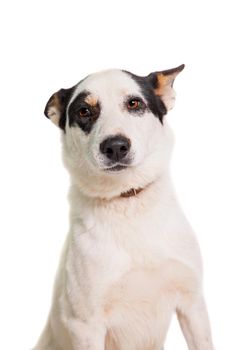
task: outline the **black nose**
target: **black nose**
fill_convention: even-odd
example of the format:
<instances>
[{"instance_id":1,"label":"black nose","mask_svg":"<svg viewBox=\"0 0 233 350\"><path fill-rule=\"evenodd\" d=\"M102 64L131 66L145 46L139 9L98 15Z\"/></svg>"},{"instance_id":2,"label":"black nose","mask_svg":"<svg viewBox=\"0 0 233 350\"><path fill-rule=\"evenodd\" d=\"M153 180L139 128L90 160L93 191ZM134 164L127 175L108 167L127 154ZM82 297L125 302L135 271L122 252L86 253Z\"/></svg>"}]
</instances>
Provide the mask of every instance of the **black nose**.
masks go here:
<instances>
[{"instance_id":1,"label":"black nose","mask_svg":"<svg viewBox=\"0 0 233 350\"><path fill-rule=\"evenodd\" d=\"M111 160L116 162L122 160L127 154L130 148L130 142L126 137L122 136L118 135L120 136L116 136L110 137L104 140L100 145L100 150L105 156Z\"/></svg>"}]
</instances>

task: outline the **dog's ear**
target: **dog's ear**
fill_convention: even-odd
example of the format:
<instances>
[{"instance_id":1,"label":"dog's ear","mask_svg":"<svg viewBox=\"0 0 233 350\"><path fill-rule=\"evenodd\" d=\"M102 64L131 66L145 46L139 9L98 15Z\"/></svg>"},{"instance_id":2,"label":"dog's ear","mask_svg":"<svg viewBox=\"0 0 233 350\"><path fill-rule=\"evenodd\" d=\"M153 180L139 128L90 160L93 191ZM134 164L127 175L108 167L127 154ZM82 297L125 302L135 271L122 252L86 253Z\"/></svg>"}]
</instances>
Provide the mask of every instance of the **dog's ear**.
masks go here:
<instances>
[{"instance_id":1,"label":"dog's ear","mask_svg":"<svg viewBox=\"0 0 233 350\"><path fill-rule=\"evenodd\" d=\"M68 104L71 98L72 94L74 90L74 87L73 87L69 89L61 89L57 92L52 95L48 101L45 108L44 113L46 117L50 119L53 123L61 128L61 129L65 130L66 118L66 112Z\"/></svg>"},{"instance_id":2,"label":"dog's ear","mask_svg":"<svg viewBox=\"0 0 233 350\"><path fill-rule=\"evenodd\" d=\"M173 108L175 101L175 92L173 88L173 84L176 77L184 68L186 66L183 64L178 67L172 69L151 73L148 77L153 86L154 91L155 95L159 97L162 101L166 107L167 111Z\"/></svg>"}]
</instances>

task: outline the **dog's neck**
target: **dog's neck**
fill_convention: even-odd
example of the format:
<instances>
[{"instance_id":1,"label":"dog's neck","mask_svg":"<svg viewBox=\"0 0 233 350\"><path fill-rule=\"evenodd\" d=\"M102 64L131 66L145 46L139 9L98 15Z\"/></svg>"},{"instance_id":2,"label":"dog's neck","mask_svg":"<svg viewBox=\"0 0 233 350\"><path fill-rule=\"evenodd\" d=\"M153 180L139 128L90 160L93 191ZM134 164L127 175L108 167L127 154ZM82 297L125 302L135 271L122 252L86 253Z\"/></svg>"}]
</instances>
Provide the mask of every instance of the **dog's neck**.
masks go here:
<instances>
[{"instance_id":1,"label":"dog's neck","mask_svg":"<svg viewBox=\"0 0 233 350\"><path fill-rule=\"evenodd\" d=\"M147 193L151 197L156 197L156 201L158 197L166 195L169 192L173 192L171 186L170 181L170 177L168 173L164 173L163 175L143 186L129 187L117 193L116 192L110 197L100 194L96 197L92 197L87 195L80 190L80 184L73 182L70 189L70 196L72 209L76 210L74 203L77 203L75 199L73 202L73 199L78 198L80 203L86 203L89 205L93 205L104 206L113 204L121 202L121 206L125 204L128 205L130 200L130 202L135 203L134 199L140 199L143 201L147 198Z\"/></svg>"},{"instance_id":2,"label":"dog's neck","mask_svg":"<svg viewBox=\"0 0 233 350\"><path fill-rule=\"evenodd\" d=\"M123 203L125 199L128 200L136 198L144 198L145 200L147 192L150 196L154 194L156 197L166 195L167 193L168 192L173 193L173 187L171 182L170 179L169 173L166 173L142 187L135 187L129 188L129 190L124 191L108 199L103 199L108 201L109 202L116 200L118 200L116 201L122 200L122 204Z\"/></svg>"},{"instance_id":3,"label":"dog's neck","mask_svg":"<svg viewBox=\"0 0 233 350\"><path fill-rule=\"evenodd\" d=\"M82 193L78 185L72 184L70 191L70 202L71 206L70 211L72 222L76 222L77 218L85 223L86 217L90 220L90 213L94 213L99 210L103 213L106 209L108 214L113 210L116 215L135 215L143 206L143 210L150 209L152 205L156 205L159 203L169 203L175 196L169 174L164 174L164 175L147 184L143 187L133 187L114 195L110 198L105 198L100 195L100 196L92 198ZM89 228L89 224L84 223L87 230Z\"/></svg>"}]
</instances>

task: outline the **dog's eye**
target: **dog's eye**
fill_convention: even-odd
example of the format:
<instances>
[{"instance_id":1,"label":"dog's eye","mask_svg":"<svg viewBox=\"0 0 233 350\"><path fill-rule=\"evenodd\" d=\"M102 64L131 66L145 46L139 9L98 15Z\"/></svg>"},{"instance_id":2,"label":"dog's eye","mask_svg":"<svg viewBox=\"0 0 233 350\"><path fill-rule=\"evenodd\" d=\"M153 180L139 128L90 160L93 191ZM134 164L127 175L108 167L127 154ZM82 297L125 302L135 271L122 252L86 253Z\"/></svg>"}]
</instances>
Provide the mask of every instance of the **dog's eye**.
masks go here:
<instances>
[{"instance_id":1,"label":"dog's eye","mask_svg":"<svg viewBox=\"0 0 233 350\"><path fill-rule=\"evenodd\" d=\"M142 106L142 101L140 99L134 98L127 101L127 108L130 110L137 110L141 108Z\"/></svg>"},{"instance_id":2,"label":"dog's eye","mask_svg":"<svg viewBox=\"0 0 233 350\"><path fill-rule=\"evenodd\" d=\"M83 118L84 117L89 117L91 114L90 110L86 107L81 107L78 112L79 116Z\"/></svg>"}]
</instances>

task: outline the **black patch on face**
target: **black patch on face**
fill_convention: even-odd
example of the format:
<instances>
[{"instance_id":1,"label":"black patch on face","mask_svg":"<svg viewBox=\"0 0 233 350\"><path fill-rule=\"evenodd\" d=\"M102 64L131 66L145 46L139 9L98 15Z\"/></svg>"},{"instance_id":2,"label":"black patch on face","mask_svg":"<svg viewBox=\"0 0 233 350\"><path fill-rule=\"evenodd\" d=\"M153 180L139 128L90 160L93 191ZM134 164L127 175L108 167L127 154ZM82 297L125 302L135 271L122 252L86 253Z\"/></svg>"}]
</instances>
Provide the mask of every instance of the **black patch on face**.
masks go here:
<instances>
[{"instance_id":1,"label":"black patch on face","mask_svg":"<svg viewBox=\"0 0 233 350\"><path fill-rule=\"evenodd\" d=\"M149 75L145 77L141 77L133 74L127 71L123 71L126 73L138 84L142 93L144 97L147 102L148 107L153 114L158 118L159 118L160 122L163 123L163 117L167 112L167 110L163 102L160 97L155 94L155 90L158 86L156 73L152 73Z\"/></svg>"},{"instance_id":2,"label":"black patch on face","mask_svg":"<svg viewBox=\"0 0 233 350\"><path fill-rule=\"evenodd\" d=\"M78 125L87 135L91 132L93 126L98 118L100 114L100 104L98 103L94 106L93 106L89 104L84 100L90 95L90 92L86 91L82 91L74 100L70 105L68 110L69 124L70 128ZM90 112L86 116L82 116L82 111L86 109Z\"/></svg>"},{"instance_id":3,"label":"black patch on face","mask_svg":"<svg viewBox=\"0 0 233 350\"><path fill-rule=\"evenodd\" d=\"M66 120L66 110L69 102L74 91L75 87L68 89L63 89L59 91L62 91L61 96L61 103L63 107L63 113L61 115L59 122L59 127L64 130L65 130Z\"/></svg>"}]
</instances>

